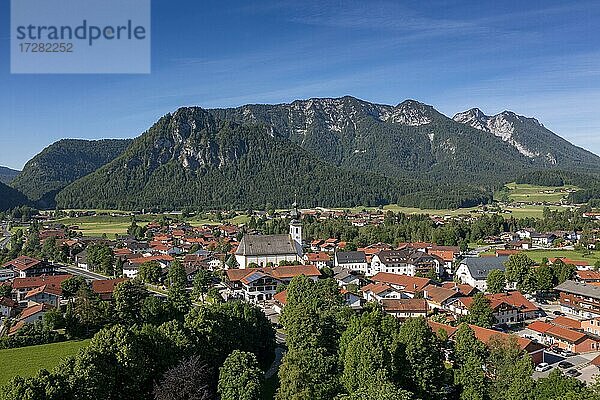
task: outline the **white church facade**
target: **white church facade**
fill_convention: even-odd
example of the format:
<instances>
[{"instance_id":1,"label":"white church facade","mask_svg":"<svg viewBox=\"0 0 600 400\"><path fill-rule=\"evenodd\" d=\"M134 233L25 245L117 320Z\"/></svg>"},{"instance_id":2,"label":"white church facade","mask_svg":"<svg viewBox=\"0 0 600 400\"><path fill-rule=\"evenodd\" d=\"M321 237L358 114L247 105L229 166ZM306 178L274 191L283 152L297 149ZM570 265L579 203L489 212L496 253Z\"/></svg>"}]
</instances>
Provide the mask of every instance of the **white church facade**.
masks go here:
<instances>
[{"instance_id":1,"label":"white church facade","mask_svg":"<svg viewBox=\"0 0 600 400\"><path fill-rule=\"evenodd\" d=\"M245 269L254 264L259 267L265 267L270 264L277 265L282 261L302 263L303 259L302 234L302 226L300 220L300 215L294 203L294 210L290 224L289 234L271 235L245 235L241 240L237 250L236 249L235 257L240 269Z\"/></svg>"}]
</instances>

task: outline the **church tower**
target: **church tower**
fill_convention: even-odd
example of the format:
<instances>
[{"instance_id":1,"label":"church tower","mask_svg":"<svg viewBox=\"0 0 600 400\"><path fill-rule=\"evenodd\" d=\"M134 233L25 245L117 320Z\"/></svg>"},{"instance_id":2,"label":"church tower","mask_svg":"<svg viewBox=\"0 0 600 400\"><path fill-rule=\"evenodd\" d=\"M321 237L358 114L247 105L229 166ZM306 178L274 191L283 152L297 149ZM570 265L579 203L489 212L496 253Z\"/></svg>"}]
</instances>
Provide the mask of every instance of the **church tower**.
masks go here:
<instances>
[{"instance_id":1,"label":"church tower","mask_svg":"<svg viewBox=\"0 0 600 400\"><path fill-rule=\"evenodd\" d=\"M300 219L301 215L297 207L297 203L295 201L293 205L293 210L291 214L290 230L289 232L290 236L293 241L296 248L297 253L300 258L303 254L302 239L302 225Z\"/></svg>"}]
</instances>

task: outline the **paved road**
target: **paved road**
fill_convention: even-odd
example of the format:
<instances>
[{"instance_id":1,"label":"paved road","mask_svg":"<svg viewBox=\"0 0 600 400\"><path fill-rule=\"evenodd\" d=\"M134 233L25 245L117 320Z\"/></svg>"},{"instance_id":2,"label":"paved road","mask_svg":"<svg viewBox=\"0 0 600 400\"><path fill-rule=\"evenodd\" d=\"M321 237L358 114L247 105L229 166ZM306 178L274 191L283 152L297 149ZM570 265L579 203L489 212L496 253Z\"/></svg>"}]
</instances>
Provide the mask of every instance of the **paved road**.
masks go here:
<instances>
[{"instance_id":1,"label":"paved road","mask_svg":"<svg viewBox=\"0 0 600 400\"><path fill-rule=\"evenodd\" d=\"M1 240L0 241L0 249L3 249L7 247L10 242L10 240L11 236L10 231L7 230L7 224L2 224L1 228L3 235Z\"/></svg>"},{"instance_id":2,"label":"paved road","mask_svg":"<svg viewBox=\"0 0 600 400\"><path fill-rule=\"evenodd\" d=\"M66 272L73 275L83 276L84 278L94 280L109 279L109 277L93 272L70 266L65 266L63 265L58 268L59 272L60 271Z\"/></svg>"}]
</instances>

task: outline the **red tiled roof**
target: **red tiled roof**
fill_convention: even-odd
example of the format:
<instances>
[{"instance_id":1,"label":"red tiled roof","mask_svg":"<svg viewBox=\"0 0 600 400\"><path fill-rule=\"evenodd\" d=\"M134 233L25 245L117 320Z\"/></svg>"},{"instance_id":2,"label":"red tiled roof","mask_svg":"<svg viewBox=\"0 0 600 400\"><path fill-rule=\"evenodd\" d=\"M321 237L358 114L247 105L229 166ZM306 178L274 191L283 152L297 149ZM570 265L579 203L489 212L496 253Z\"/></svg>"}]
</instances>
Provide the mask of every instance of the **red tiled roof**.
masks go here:
<instances>
[{"instance_id":1,"label":"red tiled roof","mask_svg":"<svg viewBox=\"0 0 600 400\"><path fill-rule=\"evenodd\" d=\"M600 271L582 270L578 270L576 273L578 278L583 281L594 280L600 280Z\"/></svg>"},{"instance_id":2,"label":"red tiled roof","mask_svg":"<svg viewBox=\"0 0 600 400\"><path fill-rule=\"evenodd\" d=\"M283 305L285 305L287 300L287 290L284 290L278 293L273 296L273 299Z\"/></svg>"},{"instance_id":3,"label":"red tiled roof","mask_svg":"<svg viewBox=\"0 0 600 400\"><path fill-rule=\"evenodd\" d=\"M0 297L0 306L4 306L6 307L13 308L18 307L18 303L12 299L7 297Z\"/></svg>"},{"instance_id":4,"label":"red tiled roof","mask_svg":"<svg viewBox=\"0 0 600 400\"><path fill-rule=\"evenodd\" d=\"M530 312L538 310L538 307L525 298L520 292L516 291L509 292L504 292L496 294L490 295L485 296L490 300L492 308L494 308L502 302L506 303L513 306L517 308L522 312Z\"/></svg>"},{"instance_id":5,"label":"red tiled roof","mask_svg":"<svg viewBox=\"0 0 600 400\"><path fill-rule=\"evenodd\" d=\"M388 285L380 283L370 283L370 284L363 286L361 289L362 292L366 292L370 291L378 295L379 294L384 292L388 290L394 290L393 288Z\"/></svg>"},{"instance_id":6,"label":"red tiled roof","mask_svg":"<svg viewBox=\"0 0 600 400\"><path fill-rule=\"evenodd\" d=\"M380 272L370 278L372 281L382 283L399 286L404 288L403 290L410 293L421 292L424 288L424 287L431 283L431 279L420 277L416 277L405 275L394 274L390 273Z\"/></svg>"},{"instance_id":7,"label":"red tiled roof","mask_svg":"<svg viewBox=\"0 0 600 400\"><path fill-rule=\"evenodd\" d=\"M458 294L456 291L442 287L438 287L433 285L427 285L424 289L427 299L441 305L445 301Z\"/></svg>"},{"instance_id":8,"label":"red tiled roof","mask_svg":"<svg viewBox=\"0 0 600 400\"><path fill-rule=\"evenodd\" d=\"M537 320L532 322L532 323L528 325L528 328L532 330L540 333L544 333L548 331L552 326L551 324L538 320Z\"/></svg>"},{"instance_id":9,"label":"red tiled roof","mask_svg":"<svg viewBox=\"0 0 600 400\"><path fill-rule=\"evenodd\" d=\"M44 312L49 310L53 308L51 305L43 303L39 304L36 304L26 308L22 312L19 316L19 319L22 320L40 312Z\"/></svg>"},{"instance_id":10,"label":"red tiled roof","mask_svg":"<svg viewBox=\"0 0 600 400\"><path fill-rule=\"evenodd\" d=\"M3 267L7 268L8 267L12 267L17 269L21 271L25 271L40 264L43 261L27 256L21 256L17 258L3 264Z\"/></svg>"},{"instance_id":11,"label":"red tiled roof","mask_svg":"<svg viewBox=\"0 0 600 400\"><path fill-rule=\"evenodd\" d=\"M329 254L324 252L318 252L316 253L307 253L307 258L309 262L326 261L332 260Z\"/></svg>"},{"instance_id":12,"label":"red tiled roof","mask_svg":"<svg viewBox=\"0 0 600 400\"><path fill-rule=\"evenodd\" d=\"M259 268L237 269L230 269L225 272L230 281L241 281L252 273L259 272L277 279L288 279L303 275L309 277L316 277L321 276L320 270L313 265L300 265L296 266L282 266L271 268Z\"/></svg>"},{"instance_id":13,"label":"red tiled roof","mask_svg":"<svg viewBox=\"0 0 600 400\"><path fill-rule=\"evenodd\" d=\"M13 289L24 289L33 288L45 285L57 286L60 287L60 284L65 280L73 276L69 274L65 274L63 275L54 275L52 276L44 275L36 277L16 278L13 281L12 285Z\"/></svg>"},{"instance_id":14,"label":"red tiled roof","mask_svg":"<svg viewBox=\"0 0 600 400\"><path fill-rule=\"evenodd\" d=\"M549 262L552 264L556 262L558 260L562 261L565 264L572 264L578 266L588 266L590 265L587 261L575 260L563 257L557 257L555 258L549 258Z\"/></svg>"},{"instance_id":15,"label":"red tiled roof","mask_svg":"<svg viewBox=\"0 0 600 400\"><path fill-rule=\"evenodd\" d=\"M92 281L92 291L98 294L104 294L113 293L114 289L116 285L127 280L127 278L115 278L117 279L100 280L96 280Z\"/></svg>"},{"instance_id":16,"label":"red tiled roof","mask_svg":"<svg viewBox=\"0 0 600 400\"><path fill-rule=\"evenodd\" d=\"M33 297L41 293L45 293L50 294L57 296L59 296L62 294L62 290L60 286L50 285L43 285L29 291L25 296L26 299Z\"/></svg>"},{"instance_id":17,"label":"red tiled roof","mask_svg":"<svg viewBox=\"0 0 600 400\"><path fill-rule=\"evenodd\" d=\"M570 329L581 329L581 322L564 316L559 316L552 320L552 324L564 327Z\"/></svg>"},{"instance_id":18,"label":"red tiled roof","mask_svg":"<svg viewBox=\"0 0 600 400\"><path fill-rule=\"evenodd\" d=\"M459 284L455 282L444 282L441 286L447 289L451 289L456 291L462 295L465 296L470 296L476 292L477 292L477 289L467 284Z\"/></svg>"},{"instance_id":19,"label":"red tiled roof","mask_svg":"<svg viewBox=\"0 0 600 400\"><path fill-rule=\"evenodd\" d=\"M426 313L428 309L426 300L422 299L382 299L382 305L384 310L390 312L422 312Z\"/></svg>"},{"instance_id":20,"label":"red tiled roof","mask_svg":"<svg viewBox=\"0 0 600 400\"><path fill-rule=\"evenodd\" d=\"M546 334L573 343L579 342L587 337L584 333L578 332L558 326L552 324L552 327L546 331Z\"/></svg>"}]
</instances>

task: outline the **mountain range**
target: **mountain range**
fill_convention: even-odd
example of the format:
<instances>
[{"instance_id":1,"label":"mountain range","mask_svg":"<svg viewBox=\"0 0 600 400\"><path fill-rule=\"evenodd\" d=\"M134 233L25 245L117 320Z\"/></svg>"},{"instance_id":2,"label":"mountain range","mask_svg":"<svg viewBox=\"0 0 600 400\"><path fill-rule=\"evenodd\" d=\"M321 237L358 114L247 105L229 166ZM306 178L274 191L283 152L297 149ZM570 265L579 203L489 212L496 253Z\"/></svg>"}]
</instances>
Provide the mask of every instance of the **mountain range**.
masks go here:
<instances>
[{"instance_id":1,"label":"mountain range","mask_svg":"<svg viewBox=\"0 0 600 400\"><path fill-rule=\"evenodd\" d=\"M86 175L95 171L121 154L131 143L132 139L81 140L74 139L62 139L47 147L25 164L22 172L11 182L11 186L20 191L43 208L54 207L54 197L62 189L69 184Z\"/></svg>"},{"instance_id":2,"label":"mountain range","mask_svg":"<svg viewBox=\"0 0 600 400\"><path fill-rule=\"evenodd\" d=\"M237 208L260 207L268 203L277 206L289 205L297 192L307 205L340 206L396 203L425 207L458 207L490 201L492 190L524 174L548 171L567 171L595 178L600 172L600 158L593 153L573 145L547 129L536 120L507 111L489 117L478 109L471 109L449 118L428 105L409 99L395 106L371 103L347 96L340 98L298 100L288 104L266 105L256 104L224 109L182 108L163 117L134 141L59 141L32 159L12 184L32 199L50 205L55 199L60 207L135 208L194 206L216 208L233 207Z\"/></svg>"},{"instance_id":3,"label":"mountain range","mask_svg":"<svg viewBox=\"0 0 600 400\"><path fill-rule=\"evenodd\" d=\"M9 184L21 171L16 170L6 167L0 166L0 183Z\"/></svg>"}]
</instances>

